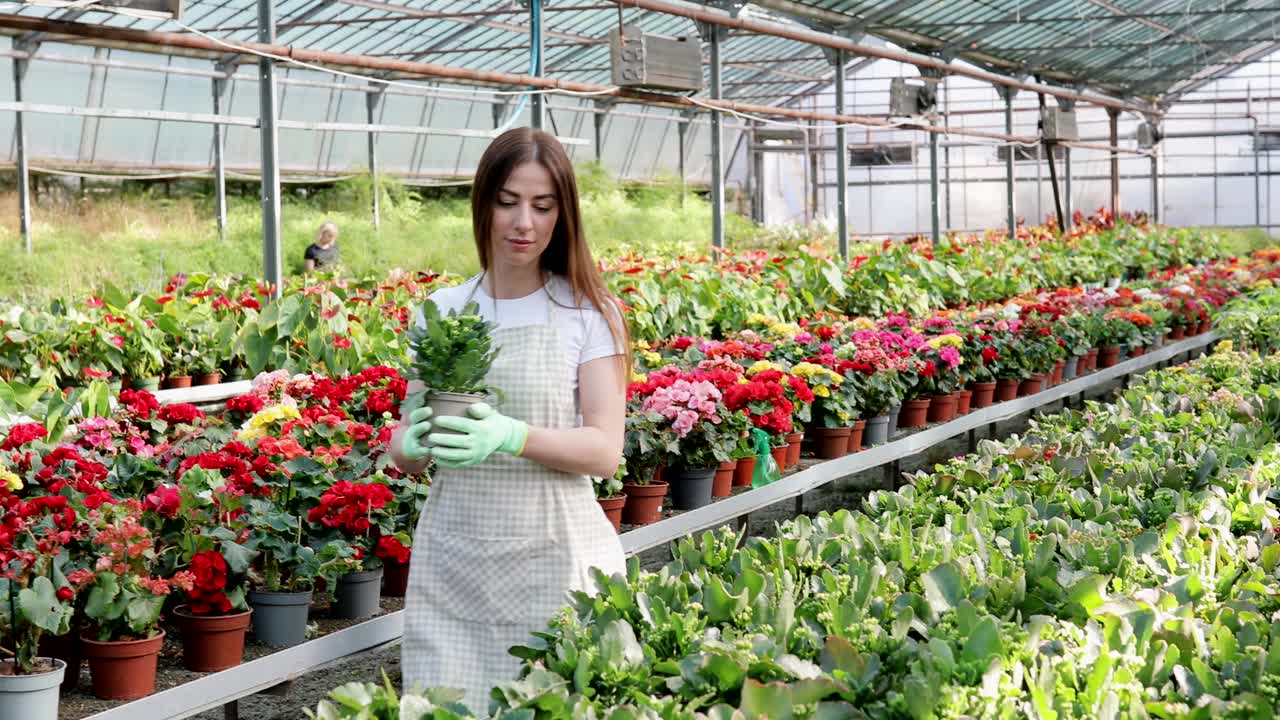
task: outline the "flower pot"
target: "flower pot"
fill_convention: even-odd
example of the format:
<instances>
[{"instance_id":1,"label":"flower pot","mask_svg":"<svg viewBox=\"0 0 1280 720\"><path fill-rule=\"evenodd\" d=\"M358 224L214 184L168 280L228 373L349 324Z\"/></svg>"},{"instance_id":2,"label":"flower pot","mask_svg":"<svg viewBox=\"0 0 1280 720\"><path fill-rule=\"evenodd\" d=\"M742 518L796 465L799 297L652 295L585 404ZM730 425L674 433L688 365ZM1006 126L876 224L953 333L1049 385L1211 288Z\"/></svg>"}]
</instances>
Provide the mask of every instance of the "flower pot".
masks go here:
<instances>
[{"instance_id":1,"label":"flower pot","mask_svg":"<svg viewBox=\"0 0 1280 720\"><path fill-rule=\"evenodd\" d=\"M996 381L995 390L993 398L995 402L1002 402L1012 400L1016 398L1018 394L1019 386L1021 381L1017 379L1000 379Z\"/></svg>"},{"instance_id":2,"label":"flower pot","mask_svg":"<svg viewBox=\"0 0 1280 720\"><path fill-rule=\"evenodd\" d=\"M159 390L160 386L160 377L148 377L146 378L131 378L131 385L133 389L155 392Z\"/></svg>"},{"instance_id":3,"label":"flower pot","mask_svg":"<svg viewBox=\"0 0 1280 720\"><path fill-rule=\"evenodd\" d=\"M804 432L790 433L786 437L788 444L788 452L786 457L787 463L786 467L789 468L795 467L799 464L802 444L804 436Z\"/></svg>"},{"instance_id":4,"label":"flower pot","mask_svg":"<svg viewBox=\"0 0 1280 720\"><path fill-rule=\"evenodd\" d=\"M201 616L188 613L186 604L174 608L174 616L181 631L184 667L194 672L215 672L239 665L243 658L245 636L253 610L228 615L216 616Z\"/></svg>"},{"instance_id":5,"label":"flower pot","mask_svg":"<svg viewBox=\"0 0 1280 720\"><path fill-rule=\"evenodd\" d=\"M956 406L956 395L954 394L938 395L934 396L930 399L926 414L926 419L928 423L941 422L948 422L955 418Z\"/></svg>"},{"instance_id":6,"label":"flower pot","mask_svg":"<svg viewBox=\"0 0 1280 720\"><path fill-rule=\"evenodd\" d=\"M850 430L846 451L847 455L862 451L863 439L867 423L867 421L859 419Z\"/></svg>"},{"instance_id":7,"label":"flower pot","mask_svg":"<svg viewBox=\"0 0 1280 720\"><path fill-rule=\"evenodd\" d=\"M753 476L757 460L755 456L739 459L733 475L733 487L751 487L753 482Z\"/></svg>"},{"instance_id":8,"label":"flower pot","mask_svg":"<svg viewBox=\"0 0 1280 720\"><path fill-rule=\"evenodd\" d=\"M1203 334L1209 332L1212 328L1212 324L1210 320L1207 319L1199 323L1196 334Z\"/></svg>"},{"instance_id":9,"label":"flower pot","mask_svg":"<svg viewBox=\"0 0 1280 720\"><path fill-rule=\"evenodd\" d=\"M1168 339L1172 341L1177 341L1185 339L1186 335L1186 328L1183 326L1179 326L1171 329L1168 335Z\"/></svg>"},{"instance_id":10,"label":"flower pot","mask_svg":"<svg viewBox=\"0 0 1280 720\"><path fill-rule=\"evenodd\" d=\"M0 660L0 720L57 720L59 713L60 686L64 681L67 665L63 660L51 658L55 669L42 673L27 675L12 674L15 664L13 660Z\"/></svg>"},{"instance_id":11,"label":"flower pot","mask_svg":"<svg viewBox=\"0 0 1280 720\"><path fill-rule=\"evenodd\" d=\"M816 454L819 459L829 460L841 457L848 453L849 437L853 427L829 428L823 428L815 428L810 431L816 440Z\"/></svg>"},{"instance_id":12,"label":"flower pot","mask_svg":"<svg viewBox=\"0 0 1280 720\"><path fill-rule=\"evenodd\" d=\"M967 389L956 392L956 416L966 415L970 410L973 392L970 390Z\"/></svg>"},{"instance_id":13,"label":"flower pot","mask_svg":"<svg viewBox=\"0 0 1280 720\"><path fill-rule=\"evenodd\" d=\"M384 560L382 585L381 593L383 597L402 597L406 594L410 565L409 561L403 563L390 560Z\"/></svg>"},{"instance_id":14,"label":"flower pot","mask_svg":"<svg viewBox=\"0 0 1280 720\"><path fill-rule=\"evenodd\" d=\"M1036 373L1020 382L1018 389L1018 397L1024 397L1036 394L1043 389L1045 374L1041 373Z\"/></svg>"},{"instance_id":15,"label":"flower pot","mask_svg":"<svg viewBox=\"0 0 1280 720\"><path fill-rule=\"evenodd\" d=\"M1100 353L1100 348L1094 348L1090 349L1086 354L1085 357L1087 361L1087 365L1085 369L1088 371L1095 371L1098 367L1098 357Z\"/></svg>"},{"instance_id":16,"label":"flower pot","mask_svg":"<svg viewBox=\"0 0 1280 720\"><path fill-rule=\"evenodd\" d=\"M83 654L89 663L93 693L97 698L112 700L132 700L154 693L158 656L166 634L161 630L157 635L143 640L127 641L101 642L82 637Z\"/></svg>"},{"instance_id":17,"label":"flower pot","mask_svg":"<svg viewBox=\"0 0 1280 720\"><path fill-rule=\"evenodd\" d=\"M166 377L163 383L163 387L167 389L184 388L189 388L192 384L192 375L182 375L180 376L172 376Z\"/></svg>"},{"instance_id":18,"label":"flower pot","mask_svg":"<svg viewBox=\"0 0 1280 720\"><path fill-rule=\"evenodd\" d=\"M730 461L719 464L713 480L712 496L717 498L730 496L732 490L734 473L737 465L737 461Z\"/></svg>"},{"instance_id":19,"label":"flower pot","mask_svg":"<svg viewBox=\"0 0 1280 720\"><path fill-rule=\"evenodd\" d=\"M672 505L675 510L693 510L711 504L714 480L717 470L714 466L709 468L684 468L668 470L668 479L671 489Z\"/></svg>"},{"instance_id":20,"label":"flower pot","mask_svg":"<svg viewBox=\"0 0 1280 720\"><path fill-rule=\"evenodd\" d=\"M971 407L974 409L981 409L990 406L993 401L997 383L993 381L987 382L971 382L970 387L972 392Z\"/></svg>"},{"instance_id":21,"label":"flower pot","mask_svg":"<svg viewBox=\"0 0 1280 720\"><path fill-rule=\"evenodd\" d=\"M1146 354L1146 347L1141 345L1137 345L1129 348L1128 356L1132 358L1139 357Z\"/></svg>"},{"instance_id":22,"label":"flower pot","mask_svg":"<svg viewBox=\"0 0 1280 720\"><path fill-rule=\"evenodd\" d=\"M269 645L287 647L297 645L305 641L305 637L309 608L312 601L311 591L293 592L281 592L251 591L248 595L248 602L254 611L253 622L254 638L259 642Z\"/></svg>"},{"instance_id":23,"label":"flower pot","mask_svg":"<svg viewBox=\"0 0 1280 720\"><path fill-rule=\"evenodd\" d=\"M1051 386L1060 384L1063 380L1063 374L1065 370L1065 360L1060 360L1056 362L1053 370Z\"/></svg>"},{"instance_id":24,"label":"flower pot","mask_svg":"<svg viewBox=\"0 0 1280 720\"><path fill-rule=\"evenodd\" d=\"M214 372L195 376L194 380L194 384L198 386L220 384L222 379L221 373Z\"/></svg>"},{"instance_id":25,"label":"flower pot","mask_svg":"<svg viewBox=\"0 0 1280 720\"><path fill-rule=\"evenodd\" d=\"M927 421L929 408L931 404L931 399L926 398L905 401L899 416L898 427L904 429L914 428L924 426Z\"/></svg>"},{"instance_id":26,"label":"flower pot","mask_svg":"<svg viewBox=\"0 0 1280 720\"><path fill-rule=\"evenodd\" d=\"M330 617L342 619L361 619L371 617L379 612L380 586L384 568L378 567L374 569L348 573L339 577L335 591L335 598L330 608Z\"/></svg>"},{"instance_id":27,"label":"flower pot","mask_svg":"<svg viewBox=\"0 0 1280 720\"><path fill-rule=\"evenodd\" d=\"M1062 379L1065 381L1075 379L1078 374L1079 363L1082 358L1074 356L1067 359L1065 362L1062 375Z\"/></svg>"},{"instance_id":28,"label":"flower pot","mask_svg":"<svg viewBox=\"0 0 1280 720\"><path fill-rule=\"evenodd\" d=\"M867 419L862 440L864 446L870 447L888 442L889 436L890 415L886 414Z\"/></svg>"},{"instance_id":29,"label":"flower pot","mask_svg":"<svg viewBox=\"0 0 1280 720\"><path fill-rule=\"evenodd\" d=\"M61 689L67 691L76 689L79 684L82 656L79 638L75 633L68 633L58 636L45 633L41 635L37 650L37 656L45 657L63 661L66 665L66 671L63 676Z\"/></svg>"},{"instance_id":30,"label":"flower pot","mask_svg":"<svg viewBox=\"0 0 1280 720\"><path fill-rule=\"evenodd\" d=\"M899 427L899 423L902 407L901 402L889 408L886 414L888 418L887 437L892 438L898 433Z\"/></svg>"},{"instance_id":31,"label":"flower pot","mask_svg":"<svg viewBox=\"0 0 1280 720\"><path fill-rule=\"evenodd\" d=\"M669 487L666 482L657 481L644 485L632 483L624 483L623 491L627 498L626 503L622 510L621 522L633 525L646 525L658 521L661 516L661 510L663 499L667 494Z\"/></svg>"},{"instance_id":32,"label":"flower pot","mask_svg":"<svg viewBox=\"0 0 1280 720\"><path fill-rule=\"evenodd\" d=\"M1121 349L1119 346L1106 346L1099 349L1097 359L1097 367L1105 369L1113 366L1118 363Z\"/></svg>"},{"instance_id":33,"label":"flower pot","mask_svg":"<svg viewBox=\"0 0 1280 720\"><path fill-rule=\"evenodd\" d=\"M786 460L789 453L789 446L785 445L771 449L771 454L780 472L786 470Z\"/></svg>"},{"instance_id":34,"label":"flower pot","mask_svg":"<svg viewBox=\"0 0 1280 720\"><path fill-rule=\"evenodd\" d=\"M228 375L228 379L233 382L242 381L246 379L247 369L242 367L236 367Z\"/></svg>"},{"instance_id":35,"label":"flower pot","mask_svg":"<svg viewBox=\"0 0 1280 720\"><path fill-rule=\"evenodd\" d=\"M427 405L431 407L433 419L444 416L467 417L467 409L471 406L484 401L487 396L477 393L467 393L440 392L430 391L427 396ZM432 431L437 433L460 434L455 431L433 426Z\"/></svg>"},{"instance_id":36,"label":"flower pot","mask_svg":"<svg viewBox=\"0 0 1280 720\"><path fill-rule=\"evenodd\" d=\"M620 532L620 527L624 506L627 501L627 494L619 494L614 496L606 498L597 498L597 500L607 518L615 529L615 532Z\"/></svg>"}]
</instances>

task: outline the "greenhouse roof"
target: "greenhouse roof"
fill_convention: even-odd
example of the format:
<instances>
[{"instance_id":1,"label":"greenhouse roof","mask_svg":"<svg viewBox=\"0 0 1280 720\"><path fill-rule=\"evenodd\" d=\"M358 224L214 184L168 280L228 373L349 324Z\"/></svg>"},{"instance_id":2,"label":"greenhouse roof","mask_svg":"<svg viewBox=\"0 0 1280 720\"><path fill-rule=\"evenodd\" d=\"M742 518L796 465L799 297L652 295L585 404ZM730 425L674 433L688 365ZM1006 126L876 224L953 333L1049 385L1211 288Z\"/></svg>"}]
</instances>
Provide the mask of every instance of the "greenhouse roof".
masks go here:
<instances>
[{"instance_id":1,"label":"greenhouse roof","mask_svg":"<svg viewBox=\"0 0 1280 720\"><path fill-rule=\"evenodd\" d=\"M1280 7L1272 0L1227 0L1195 4L1182 0L836 0L691 3L667 0L666 5L684 8L712 8L727 17L746 18L842 35L868 45L890 43L908 50L952 58L1012 77L1035 75L1055 85L1088 87L1115 97L1172 99L1275 49ZM275 4L278 44L331 52L441 64L452 67L529 74L529 10L521 0L283 0ZM693 35L698 31L693 19L603 0L543 0L544 76L610 86L608 33L621 22L663 35ZM798 40L731 29L723 40L723 97L758 104L789 104L831 82L830 64L820 47ZM180 21L123 16L89 6L8 5L7 14L96 25L187 33L195 31L229 42L256 41L258 8L256 0L187 0ZM122 43L28 32L26 38L118 45ZM221 60L252 59L227 52Z\"/></svg>"}]
</instances>

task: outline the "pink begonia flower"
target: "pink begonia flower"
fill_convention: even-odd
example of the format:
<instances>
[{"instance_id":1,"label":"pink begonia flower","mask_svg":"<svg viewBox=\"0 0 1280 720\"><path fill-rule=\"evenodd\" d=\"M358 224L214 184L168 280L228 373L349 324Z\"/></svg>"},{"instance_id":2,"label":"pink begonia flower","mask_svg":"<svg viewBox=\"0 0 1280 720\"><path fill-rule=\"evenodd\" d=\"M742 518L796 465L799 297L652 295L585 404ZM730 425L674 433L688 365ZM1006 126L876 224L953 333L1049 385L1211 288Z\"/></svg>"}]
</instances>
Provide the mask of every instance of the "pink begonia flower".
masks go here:
<instances>
[{"instance_id":1,"label":"pink begonia flower","mask_svg":"<svg viewBox=\"0 0 1280 720\"><path fill-rule=\"evenodd\" d=\"M137 437L130 437L128 443L133 454L139 457L153 457L155 454L155 448L146 442L143 438Z\"/></svg>"},{"instance_id":2,"label":"pink begonia flower","mask_svg":"<svg viewBox=\"0 0 1280 720\"><path fill-rule=\"evenodd\" d=\"M941 359L947 363L950 369L955 369L961 364L962 360L961 355L957 349L953 347L945 347L940 350L939 355Z\"/></svg>"},{"instance_id":3,"label":"pink begonia flower","mask_svg":"<svg viewBox=\"0 0 1280 720\"><path fill-rule=\"evenodd\" d=\"M683 438L693 429L697 419L696 413L690 411L686 411L679 414L671 426L676 433L678 437Z\"/></svg>"},{"instance_id":4,"label":"pink begonia flower","mask_svg":"<svg viewBox=\"0 0 1280 720\"><path fill-rule=\"evenodd\" d=\"M797 334L794 339L798 343L807 343L811 342L816 338L810 333L806 332L802 332Z\"/></svg>"}]
</instances>

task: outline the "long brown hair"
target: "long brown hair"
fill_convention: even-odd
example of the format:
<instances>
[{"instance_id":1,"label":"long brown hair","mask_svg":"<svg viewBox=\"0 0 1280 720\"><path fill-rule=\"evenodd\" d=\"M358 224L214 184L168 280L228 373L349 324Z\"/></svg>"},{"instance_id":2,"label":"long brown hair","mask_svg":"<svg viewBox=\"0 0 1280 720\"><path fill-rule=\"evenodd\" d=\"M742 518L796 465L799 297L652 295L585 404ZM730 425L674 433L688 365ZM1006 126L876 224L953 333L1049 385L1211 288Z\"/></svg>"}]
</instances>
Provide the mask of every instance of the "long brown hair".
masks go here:
<instances>
[{"instance_id":1,"label":"long brown hair","mask_svg":"<svg viewBox=\"0 0 1280 720\"><path fill-rule=\"evenodd\" d=\"M566 278L572 290L574 303L580 306L584 297L605 317L622 361L624 387L629 380L631 367L630 336L618 301L608 291L601 277L584 236L575 174L570 160L562 145L551 134L530 128L514 128L503 133L490 144L480 159L472 188L471 201L474 236L481 269L490 271L493 211L498 194L516 166L535 161L547 170L555 188L559 215L548 246L539 259L540 269Z\"/></svg>"}]
</instances>

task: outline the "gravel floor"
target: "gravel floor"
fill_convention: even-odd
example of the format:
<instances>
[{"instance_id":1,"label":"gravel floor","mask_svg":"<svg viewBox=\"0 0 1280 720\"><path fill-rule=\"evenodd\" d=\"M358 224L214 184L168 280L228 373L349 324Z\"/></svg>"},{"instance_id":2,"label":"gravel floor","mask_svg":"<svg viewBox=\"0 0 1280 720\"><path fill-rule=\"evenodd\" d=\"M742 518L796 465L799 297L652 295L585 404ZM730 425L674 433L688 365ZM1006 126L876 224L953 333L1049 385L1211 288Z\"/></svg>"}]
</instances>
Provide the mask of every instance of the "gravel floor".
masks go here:
<instances>
[{"instance_id":1,"label":"gravel floor","mask_svg":"<svg viewBox=\"0 0 1280 720\"><path fill-rule=\"evenodd\" d=\"M242 720L294 720L305 717L304 709L313 708L333 687L347 682L380 680L383 671L397 687L400 679L399 646L393 645L360 655L300 678L270 694L263 694L239 700L238 717ZM804 496L804 512L809 515L857 506L869 490L880 488L885 480L884 470L873 470L837 480ZM96 700L87 691L89 679L86 667L82 677L81 690L63 695L59 720L77 720L114 706L112 702ZM942 460L967 452L967 439L962 435L922 453L900 459L900 471L905 474L929 467ZM180 647L173 639L166 639L157 682L157 690L175 686L202 675L183 670L180 665ZM759 536L773 535L778 524L795 517L795 500L788 500L752 513L748 534ZM644 569L658 569L670 559L669 548L659 547L642 552L639 556ZM995 436L1001 438L1024 431L1028 425L1028 414L997 424ZM318 635L352 625L351 621L322 620L317 621ZM246 660L269 654L270 648L250 643L246 650ZM1118 381L1089 392L1088 397L1093 399L1108 395L1120 385ZM222 711L210 711L197 716L201 720L223 720L230 717ZM401 600L383 599L383 612L400 609ZM1056 413L1062 408L1060 403L1037 410L1037 414ZM819 461L804 459L801 468L811 467ZM977 437L986 438L981 430Z\"/></svg>"}]
</instances>

